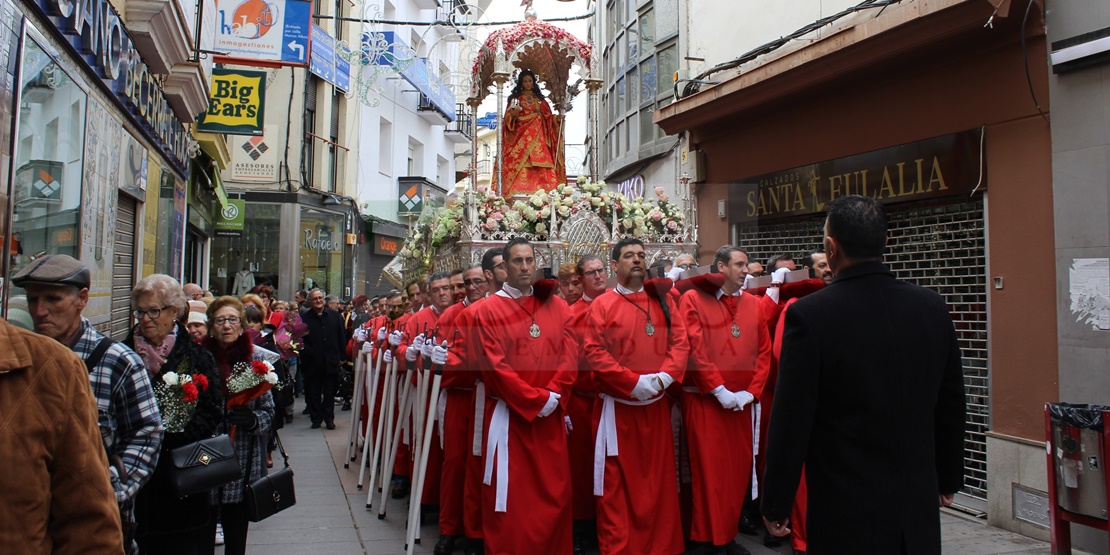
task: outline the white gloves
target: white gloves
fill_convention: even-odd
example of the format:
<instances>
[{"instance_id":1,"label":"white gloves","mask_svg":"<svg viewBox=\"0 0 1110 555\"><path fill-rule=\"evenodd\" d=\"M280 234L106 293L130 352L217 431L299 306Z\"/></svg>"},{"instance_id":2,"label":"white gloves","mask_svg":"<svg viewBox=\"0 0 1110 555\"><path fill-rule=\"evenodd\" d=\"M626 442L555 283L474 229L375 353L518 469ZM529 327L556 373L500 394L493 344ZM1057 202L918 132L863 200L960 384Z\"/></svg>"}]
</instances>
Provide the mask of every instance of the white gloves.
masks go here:
<instances>
[{"instance_id":1,"label":"white gloves","mask_svg":"<svg viewBox=\"0 0 1110 555\"><path fill-rule=\"evenodd\" d=\"M742 410L748 405L754 402L755 400L754 396L746 390L741 391L733 393L739 405L736 410Z\"/></svg>"},{"instance_id":2,"label":"white gloves","mask_svg":"<svg viewBox=\"0 0 1110 555\"><path fill-rule=\"evenodd\" d=\"M383 361L387 363L391 363L393 360L393 354L391 349L386 349L384 352L383 357Z\"/></svg>"},{"instance_id":3,"label":"white gloves","mask_svg":"<svg viewBox=\"0 0 1110 555\"><path fill-rule=\"evenodd\" d=\"M569 415L565 416L564 417L564 422L566 430L568 434L573 431L574 428L571 419Z\"/></svg>"},{"instance_id":4,"label":"white gloves","mask_svg":"<svg viewBox=\"0 0 1110 555\"><path fill-rule=\"evenodd\" d=\"M417 358L420 353L420 349L413 345L408 348L405 353L405 357L408 362L415 362Z\"/></svg>"},{"instance_id":5,"label":"white gloves","mask_svg":"<svg viewBox=\"0 0 1110 555\"><path fill-rule=\"evenodd\" d=\"M772 273L772 283L776 284L780 284L784 283L786 274L787 274L791 271L787 268L779 268Z\"/></svg>"},{"instance_id":6,"label":"white gloves","mask_svg":"<svg viewBox=\"0 0 1110 555\"><path fill-rule=\"evenodd\" d=\"M712 393L720 404L722 408L735 411L741 409L736 394L726 389L722 384L712 390Z\"/></svg>"},{"instance_id":7,"label":"white gloves","mask_svg":"<svg viewBox=\"0 0 1110 555\"><path fill-rule=\"evenodd\" d=\"M744 282L742 286L742 289L746 290L750 288L750 283L756 279L756 277L748 273L745 277Z\"/></svg>"},{"instance_id":8,"label":"white gloves","mask_svg":"<svg viewBox=\"0 0 1110 555\"><path fill-rule=\"evenodd\" d=\"M661 391L659 388L659 381L655 374L646 374L639 377L636 385L630 395L634 399L641 401L645 401L658 395Z\"/></svg>"},{"instance_id":9,"label":"white gloves","mask_svg":"<svg viewBox=\"0 0 1110 555\"><path fill-rule=\"evenodd\" d=\"M410 350L415 349L417 352L417 354L422 354L422 350L426 339L424 334L419 334L414 338L409 346Z\"/></svg>"},{"instance_id":10,"label":"white gloves","mask_svg":"<svg viewBox=\"0 0 1110 555\"><path fill-rule=\"evenodd\" d=\"M373 349L373 343L368 341L362 344L361 351L364 352L371 352Z\"/></svg>"},{"instance_id":11,"label":"white gloves","mask_svg":"<svg viewBox=\"0 0 1110 555\"><path fill-rule=\"evenodd\" d=\"M682 268L675 266L671 270L667 272L666 276L673 281L677 281L684 270Z\"/></svg>"},{"instance_id":12,"label":"white gloves","mask_svg":"<svg viewBox=\"0 0 1110 555\"><path fill-rule=\"evenodd\" d=\"M387 335L386 328L383 326L378 329L377 334L377 340L380 341L386 340L385 339Z\"/></svg>"},{"instance_id":13,"label":"white gloves","mask_svg":"<svg viewBox=\"0 0 1110 555\"><path fill-rule=\"evenodd\" d=\"M554 392L549 392L549 397L546 403L538 415L540 417L546 417L553 413L558 405L558 401L561 397L561 395Z\"/></svg>"},{"instance_id":14,"label":"white gloves","mask_svg":"<svg viewBox=\"0 0 1110 555\"><path fill-rule=\"evenodd\" d=\"M653 375L661 381L663 385L663 390L669 387L674 383L675 379L667 373L663 372L660 372Z\"/></svg>"},{"instance_id":15,"label":"white gloves","mask_svg":"<svg viewBox=\"0 0 1110 555\"><path fill-rule=\"evenodd\" d=\"M395 347L400 345L403 339L403 335L401 331L393 331L389 336L389 344Z\"/></svg>"},{"instance_id":16,"label":"white gloves","mask_svg":"<svg viewBox=\"0 0 1110 555\"><path fill-rule=\"evenodd\" d=\"M442 365L446 363L448 356L448 348L445 341L442 345L435 346L430 354L430 357L433 364Z\"/></svg>"},{"instance_id":17,"label":"white gloves","mask_svg":"<svg viewBox=\"0 0 1110 555\"><path fill-rule=\"evenodd\" d=\"M429 358L433 355L433 351L436 346L434 336L425 340L422 345L421 353L424 357Z\"/></svg>"},{"instance_id":18,"label":"white gloves","mask_svg":"<svg viewBox=\"0 0 1110 555\"><path fill-rule=\"evenodd\" d=\"M359 327L361 328L356 329L354 335L356 341L361 342L366 341L367 329Z\"/></svg>"}]
</instances>

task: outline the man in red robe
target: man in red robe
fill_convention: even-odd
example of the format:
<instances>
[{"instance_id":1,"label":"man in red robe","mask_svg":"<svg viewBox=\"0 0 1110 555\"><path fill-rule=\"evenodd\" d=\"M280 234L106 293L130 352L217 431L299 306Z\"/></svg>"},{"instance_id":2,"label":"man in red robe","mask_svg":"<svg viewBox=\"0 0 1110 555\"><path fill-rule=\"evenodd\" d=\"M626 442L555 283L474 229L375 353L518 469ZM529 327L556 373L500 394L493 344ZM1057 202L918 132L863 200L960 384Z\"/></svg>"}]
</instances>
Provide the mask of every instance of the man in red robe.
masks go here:
<instances>
[{"instance_id":1,"label":"man in red robe","mask_svg":"<svg viewBox=\"0 0 1110 555\"><path fill-rule=\"evenodd\" d=\"M753 460L753 402L761 395L771 360L770 334L761 317L760 299L741 291L748 264L747 254L737 247L726 245L717 251L713 264L724 283L698 277L695 286L682 296L680 311L684 319L690 344L690 352L682 402L682 410L689 456L692 495L690 537L691 541L709 544L705 554L747 553L746 549L734 543L745 496L751 483Z\"/></svg>"},{"instance_id":2,"label":"man in red robe","mask_svg":"<svg viewBox=\"0 0 1110 555\"><path fill-rule=\"evenodd\" d=\"M454 550L458 539L465 536L464 521L464 492L467 458L470 451L475 382L478 374L467 362L466 339L472 332L462 314L464 309L484 299L489 289L481 265L475 264L459 274L466 292L463 299L446 309L439 319L440 338L450 345L447 362L444 366L441 382L443 398L440 404L443 408L440 418L443 459L440 484L439 514L440 538L433 551L435 555L450 555Z\"/></svg>"},{"instance_id":3,"label":"man in red robe","mask_svg":"<svg viewBox=\"0 0 1110 555\"><path fill-rule=\"evenodd\" d=\"M476 326L483 350L480 360L482 378L488 393L485 410L485 463L482 493L483 531L487 555L515 555L566 554L572 551L572 513L566 429L560 399L568 397L577 372L577 345L570 328L570 312L565 302L553 294L554 284L548 284L544 297L535 296L532 283L536 268L534 248L525 239L512 239L504 249L509 279L500 292L477 305Z\"/></svg>"},{"instance_id":4,"label":"man in red robe","mask_svg":"<svg viewBox=\"0 0 1110 555\"><path fill-rule=\"evenodd\" d=\"M407 333L396 332L401 338L396 354L410 370L423 368L425 357L430 363L431 349L439 343L438 324L440 316L453 302L453 289L448 272L438 272L431 275L428 280L427 306L412 316L405 325ZM420 502L424 504L438 504L440 470L442 462L442 450L439 445L437 429L433 428L433 439L429 455L425 484ZM412 471L415 462L412 458L414 446L409 443L407 447L398 449L394 472L401 477L402 486L391 492L394 498L403 497L408 488L403 482L411 482ZM409 438L415 430L415 417L417 402L413 399L413 409L406 423L409 427ZM417 382L417 375L412 371L410 382L414 386Z\"/></svg>"},{"instance_id":5,"label":"man in red robe","mask_svg":"<svg viewBox=\"0 0 1110 555\"><path fill-rule=\"evenodd\" d=\"M463 341L459 343L463 350L456 349L455 356L464 361L468 370L475 374L475 392L468 436L470 444L466 463L463 506L465 534L468 540L463 546L465 555L481 555L484 551L482 524L482 484L484 476L483 455L485 445L483 433L485 406L485 384L481 381L479 358L482 353L481 339L475 327L475 317L479 303L475 303L463 310L458 326L464 330ZM484 276L489 288L486 298L500 291L507 278L506 264L503 259L504 248L497 247L487 250L481 262Z\"/></svg>"},{"instance_id":6,"label":"man in red robe","mask_svg":"<svg viewBox=\"0 0 1110 555\"><path fill-rule=\"evenodd\" d=\"M568 417L570 421L568 438L573 499L574 537L574 555L585 555L587 537L596 540L596 502L593 492L593 465L594 437L592 431L592 419L593 407L596 397L596 388L593 383L588 361L580 355L577 377L567 407ZM582 288L579 300L571 305L572 327L579 345L584 343L586 331L590 323L590 308L594 300L606 292L607 274L603 261L597 255L586 255L579 259L576 265L576 273Z\"/></svg>"},{"instance_id":7,"label":"man in red robe","mask_svg":"<svg viewBox=\"0 0 1110 555\"><path fill-rule=\"evenodd\" d=\"M662 402L664 389L684 378L689 349L684 322L668 292L673 282L664 278L645 283L647 268L643 243L635 239L623 239L613 247L611 264L619 282L614 290L593 301L584 350L599 392L593 418L596 437L594 493L597 499L598 537L601 554L671 555L684 552L669 403Z\"/></svg>"}]
</instances>

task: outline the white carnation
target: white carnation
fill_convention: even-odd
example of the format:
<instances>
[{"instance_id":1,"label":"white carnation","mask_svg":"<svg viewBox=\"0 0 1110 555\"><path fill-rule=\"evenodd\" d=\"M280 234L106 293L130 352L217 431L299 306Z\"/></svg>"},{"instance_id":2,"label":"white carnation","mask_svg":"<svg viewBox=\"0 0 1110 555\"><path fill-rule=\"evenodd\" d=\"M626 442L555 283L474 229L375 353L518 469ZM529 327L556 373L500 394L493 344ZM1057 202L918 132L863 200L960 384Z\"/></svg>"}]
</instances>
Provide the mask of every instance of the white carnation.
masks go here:
<instances>
[{"instance_id":1,"label":"white carnation","mask_svg":"<svg viewBox=\"0 0 1110 555\"><path fill-rule=\"evenodd\" d=\"M265 376L266 381L272 385L278 383L278 376L273 371L267 373Z\"/></svg>"},{"instance_id":2,"label":"white carnation","mask_svg":"<svg viewBox=\"0 0 1110 555\"><path fill-rule=\"evenodd\" d=\"M177 373L171 371L166 373L162 377L163 381L168 385L173 386L179 385L180 381L179 377Z\"/></svg>"}]
</instances>

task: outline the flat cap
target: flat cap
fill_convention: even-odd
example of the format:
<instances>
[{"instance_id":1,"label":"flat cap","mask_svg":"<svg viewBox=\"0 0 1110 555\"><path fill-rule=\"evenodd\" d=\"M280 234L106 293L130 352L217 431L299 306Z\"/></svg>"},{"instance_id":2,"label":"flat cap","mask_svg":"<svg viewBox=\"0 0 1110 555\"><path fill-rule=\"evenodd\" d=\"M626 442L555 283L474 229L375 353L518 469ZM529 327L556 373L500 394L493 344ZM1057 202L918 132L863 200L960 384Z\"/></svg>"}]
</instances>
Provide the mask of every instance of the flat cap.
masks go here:
<instances>
[{"instance_id":1,"label":"flat cap","mask_svg":"<svg viewBox=\"0 0 1110 555\"><path fill-rule=\"evenodd\" d=\"M91 282L89 269L79 261L67 255L49 255L36 259L12 277L12 283L20 288L29 285L68 285L80 289L89 287Z\"/></svg>"}]
</instances>

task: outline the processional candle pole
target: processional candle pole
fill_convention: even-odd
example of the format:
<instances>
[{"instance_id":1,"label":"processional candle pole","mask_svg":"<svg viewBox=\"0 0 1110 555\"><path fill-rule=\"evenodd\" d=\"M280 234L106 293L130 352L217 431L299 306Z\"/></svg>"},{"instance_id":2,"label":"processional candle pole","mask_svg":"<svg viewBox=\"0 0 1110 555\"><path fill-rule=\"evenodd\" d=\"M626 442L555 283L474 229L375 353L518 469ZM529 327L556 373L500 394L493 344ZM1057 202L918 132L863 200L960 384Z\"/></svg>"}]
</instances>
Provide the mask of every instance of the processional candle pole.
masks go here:
<instances>
[{"instance_id":1,"label":"processional candle pole","mask_svg":"<svg viewBox=\"0 0 1110 555\"><path fill-rule=\"evenodd\" d=\"M591 182L596 183L598 179L599 168L598 153L598 143L600 139L600 129L599 125L600 115L600 108L598 100L599 96L598 92L603 85L603 81L599 79L590 78L585 80L585 85L589 92L590 120L590 131L592 136L590 146L590 176Z\"/></svg>"}]
</instances>

